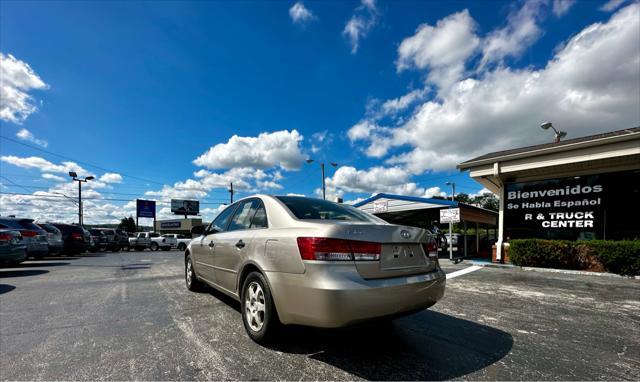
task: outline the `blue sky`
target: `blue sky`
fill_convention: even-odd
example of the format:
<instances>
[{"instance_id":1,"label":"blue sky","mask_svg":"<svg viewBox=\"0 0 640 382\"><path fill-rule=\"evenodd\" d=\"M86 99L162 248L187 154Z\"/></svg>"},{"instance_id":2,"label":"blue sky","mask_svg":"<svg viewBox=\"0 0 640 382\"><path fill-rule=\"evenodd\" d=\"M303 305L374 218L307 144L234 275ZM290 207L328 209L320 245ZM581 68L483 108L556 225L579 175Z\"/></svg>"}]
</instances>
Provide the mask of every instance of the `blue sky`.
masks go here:
<instances>
[{"instance_id":1,"label":"blue sky","mask_svg":"<svg viewBox=\"0 0 640 382\"><path fill-rule=\"evenodd\" d=\"M73 197L76 192L64 174L71 168L102 178L87 190L86 223L110 222L134 212L131 201L138 197L167 201L172 197L200 198L206 219L212 217L228 196L225 184L233 179L241 197L256 192L318 195L321 178L318 164L304 164L306 158L340 164L327 172L328 193L351 201L382 191L424 196L445 195L447 179L455 181L459 192L478 193L482 187L454 169L456 163L490 151L550 141L552 137L537 127L548 119L574 137L635 126L640 122L640 36L638 3L616 0L604 2L558 0L502 1L367 2L52 2L0 2L0 51L2 55L1 154L2 214L15 213L55 220L73 220L76 207L61 194ZM166 204L160 204L161 216L169 216Z\"/></svg>"}]
</instances>

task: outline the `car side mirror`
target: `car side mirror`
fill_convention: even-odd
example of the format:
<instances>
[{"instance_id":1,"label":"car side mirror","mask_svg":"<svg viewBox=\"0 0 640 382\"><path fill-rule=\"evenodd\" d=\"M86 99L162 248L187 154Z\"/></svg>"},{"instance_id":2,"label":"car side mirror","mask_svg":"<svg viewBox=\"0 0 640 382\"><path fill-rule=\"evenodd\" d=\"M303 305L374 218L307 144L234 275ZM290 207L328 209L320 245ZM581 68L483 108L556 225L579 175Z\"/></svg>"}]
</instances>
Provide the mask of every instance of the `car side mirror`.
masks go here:
<instances>
[{"instance_id":1,"label":"car side mirror","mask_svg":"<svg viewBox=\"0 0 640 382\"><path fill-rule=\"evenodd\" d=\"M199 236L204 234L206 229L204 225L198 225L200 226L195 226L191 228L191 234Z\"/></svg>"}]
</instances>

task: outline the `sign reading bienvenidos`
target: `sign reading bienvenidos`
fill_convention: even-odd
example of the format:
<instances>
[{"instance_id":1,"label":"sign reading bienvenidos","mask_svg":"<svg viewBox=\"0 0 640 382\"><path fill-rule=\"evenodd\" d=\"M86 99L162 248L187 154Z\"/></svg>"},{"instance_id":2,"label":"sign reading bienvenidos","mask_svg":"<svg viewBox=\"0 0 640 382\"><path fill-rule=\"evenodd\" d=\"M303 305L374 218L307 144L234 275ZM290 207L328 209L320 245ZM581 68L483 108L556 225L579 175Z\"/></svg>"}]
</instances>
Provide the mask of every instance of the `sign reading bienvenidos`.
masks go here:
<instances>
[{"instance_id":1,"label":"sign reading bienvenidos","mask_svg":"<svg viewBox=\"0 0 640 382\"><path fill-rule=\"evenodd\" d=\"M580 237L593 237L599 232L603 219L605 188L598 175L522 183L511 183L505 185L505 230L514 238L518 237L545 238L561 238L574 239Z\"/></svg>"}]
</instances>

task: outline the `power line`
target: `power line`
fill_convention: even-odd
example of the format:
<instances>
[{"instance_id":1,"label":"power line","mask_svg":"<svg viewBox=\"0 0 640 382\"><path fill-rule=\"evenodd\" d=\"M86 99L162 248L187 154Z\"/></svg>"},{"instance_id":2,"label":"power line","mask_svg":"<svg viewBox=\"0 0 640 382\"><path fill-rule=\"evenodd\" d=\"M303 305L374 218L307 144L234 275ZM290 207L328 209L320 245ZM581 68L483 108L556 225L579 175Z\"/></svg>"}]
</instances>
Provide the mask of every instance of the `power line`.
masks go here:
<instances>
[{"instance_id":1,"label":"power line","mask_svg":"<svg viewBox=\"0 0 640 382\"><path fill-rule=\"evenodd\" d=\"M22 193L8 192L2 191L0 194L9 195L19 196L23 196L35 198L54 200L67 197L64 195L39 195ZM84 197L84 200L110 201L128 202L135 200L133 199L105 198L104 198ZM221 199L221 202L200 202L200 204L211 205L217 205L224 204L228 201ZM156 200L157 203L166 204L170 204L170 201L162 200Z\"/></svg>"},{"instance_id":2,"label":"power line","mask_svg":"<svg viewBox=\"0 0 640 382\"><path fill-rule=\"evenodd\" d=\"M49 190L51 187L39 186L33 186L21 185L16 183L10 179L4 176L0 176L4 179L10 182L14 186L19 187L28 192L32 191L28 189L38 189ZM128 196L145 197L139 193L126 193L104 190L100 193L106 194L123 195ZM221 198L219 199L213 199L208 198L204 199L198 199L203 201L212 200L226 200ZM169 196L164 196L169 198L178 199L182 197L168 195ZM90 190L95 190L94 188Z\"/></svg>"}]
</instances>

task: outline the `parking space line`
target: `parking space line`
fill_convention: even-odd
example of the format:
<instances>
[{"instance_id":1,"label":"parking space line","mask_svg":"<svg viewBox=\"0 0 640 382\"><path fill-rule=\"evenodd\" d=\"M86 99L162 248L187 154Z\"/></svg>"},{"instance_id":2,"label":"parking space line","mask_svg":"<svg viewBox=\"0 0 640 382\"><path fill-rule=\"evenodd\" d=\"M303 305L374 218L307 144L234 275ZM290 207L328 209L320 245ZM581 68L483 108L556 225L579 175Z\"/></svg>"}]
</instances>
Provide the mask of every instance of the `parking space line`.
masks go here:
<instances>
[{"instance_id":1,"label":"parking space line","mask_svg":"<svg viewBox=\"0 0 640 382\"><path fill-rule=\"evenodd\" d=\"M483 268L483 267L475 265L473 265L466 268L447 274L446 275L446 279L451 279L470 273L478 270Z\"/></svg>"}]
</instances>

